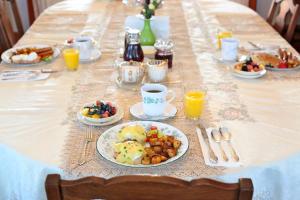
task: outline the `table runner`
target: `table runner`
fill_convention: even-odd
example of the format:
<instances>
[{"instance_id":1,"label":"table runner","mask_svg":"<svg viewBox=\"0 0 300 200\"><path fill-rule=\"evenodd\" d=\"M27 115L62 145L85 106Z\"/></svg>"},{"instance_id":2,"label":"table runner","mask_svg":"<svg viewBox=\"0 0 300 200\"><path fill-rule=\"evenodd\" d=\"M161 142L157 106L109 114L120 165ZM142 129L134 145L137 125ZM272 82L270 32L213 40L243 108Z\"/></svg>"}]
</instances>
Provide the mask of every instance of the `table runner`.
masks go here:
<instances>
[{"instance_id":1,"label":"table runner","mask_svg":"<svg viewBox=\"0 0 300 200\"><path fill-rule=\"evenodd\" d=\"M113 67L113 63L117 56L111 52L117 52L123 42L123 38L120 34L124 28L124 15L129 14L134 15L138 10L128 8L124 10L124 5L114 2L112 5L115 13L112 17L108 28L102 39L103 58L101 62L89 65L85 73L81 77L73 93L74 97L73 101L75 105L70 108L70 118L74 119L69 137L66 142L63 160L65 161L62 167L71 177L94 175L107 178L115 176L133 174L153 174L173 176L183 178L201 177L221 174L222 168L211 168L206 166L202 157L201 150L195 130L195 123L185 119L182 107L182 103L184 91L184 85L191 85L196 86L201 85L201 79L195 59L192 51L188 33L186 29L184 16L181 5L181 1L176 0L168 2L167 6L157 12L160 15L166 15L171 16L171 26L172 38L176 44L175 49L176 54L173 68L168 76L167 87L176 92L176 97L175 104L178 110L176 117L166 122L182 130L188 137L190 144L188 152L180 159L170 164L152 168L133 168L120 166L107 161L98 154L95 148L95 143L92 144L92 148L89 148L88 158L89 162L79 167L78 160L83 151L85 127L78 122L76 118L76 114L82 105L87 102L96 100L96 98L113 100L121 105L125 111L125 115L122 122L126 122L134 119L130 116L129 109L133 104L141 101L139 90L135 90L118 88L114 81L116 71ZM103 127L101 128L94 128L94 134L99 135L110 127ZM205 118L209 122L209 113L206 109ZM113 38L119 38L118 46Z\"/></svg>"},{"instance_id":2,"label":"table runner","mask_svg":"<svg viewBox=\"0 0 300 200\"><path fill-rule=\"evenodd\" d=\"M245 36L245 26L238 26L243 23L245 19L241 21L231 18L222 23L223 18L209 13L212 9L210 1L181 1L177 0L168 3L164 8L158 11L158 15L166 15L171 16L171 35L176 45L175 50L175 66L169 74L168 82L164 83L171 89L175 91L177 95L175 104L179 111L175 118L166 122L178 128L188 135L190 146L188 153L180 159L170 164L148 169L137 169L120 166L111 163L102 158L97 152L94 144L89 150L88 163L82 166L78 166L78 160L83 148L85 127L79 124L76 119L76 113L84 103L92 101L96 98L115 100L125 109L125 116L122 122L134 120L129 113L130 106L140 101L141 98L138 91L130 91L118 88L114 82L114 75L115 71L112 67L118 49L123 43L122 33L125 15L133 15L139 11L138 9L127 8L119 4L114 4L113 14L108 28L102 39L102 45L104 52L101 62L89 65L81 76L73 93L75 106L70 109L70 118L74 119L69 137L66 142L62 166L70 177L93 175L104 177L132 174L155 174L173 176L181 178L189 178L213 176L225 173L224 168L213 168L205 166L195 130L195 122L185 120L182 108L183 102L184 87L196 87L203 86L207 87L208 98L204 115L202 119L206 122L206 125L217 126L224 121L237 121L243 123L257 123L257 119L250 115L247 105L240 96L240 86L239 81L231 75L229 66L216 60L220 53L215 47L214 39L218 28L231 29L244 45L246 41L238 37ZM286 77L290 80L299 78L299 72L289 72L281 73L271 72L264 78L271 81L282 80ZM94 133L98 135L109 128L95 128ZM274 37L270 42L283 40L278 34L274 33ZM261 19L256 17L254 21L248 22L248 25L256 22ZM230 9L239 8L235 3ZM118 38L118 45L111 38ZM248 14L255 15L252 11L248 10ZM266 32L271 28L265 25ZM232 15L240 16L243 14L237 13ZM219 1L215 1L214 6L218 5ZM252 30L248 29L250 35Z\"/></svg>"}]
</instances>

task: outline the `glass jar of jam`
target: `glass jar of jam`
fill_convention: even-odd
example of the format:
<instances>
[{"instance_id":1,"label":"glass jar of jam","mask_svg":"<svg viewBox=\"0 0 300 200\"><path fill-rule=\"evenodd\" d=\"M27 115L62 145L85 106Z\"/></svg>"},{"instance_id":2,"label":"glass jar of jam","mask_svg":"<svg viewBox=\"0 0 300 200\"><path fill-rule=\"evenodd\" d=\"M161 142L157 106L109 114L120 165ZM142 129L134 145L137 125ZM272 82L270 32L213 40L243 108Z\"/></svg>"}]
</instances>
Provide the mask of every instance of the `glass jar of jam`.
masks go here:
<instances>
[{"instance_id":1,"label":"glass jar of jam","mask_svg":"<svg viewBox=\"0 0 300 200\"><path fill-rule=\"evenodd\" d=\"M129 29L127 32L125 41L127 44L125 43L125 50L123 56L124 61L130 61L143 62L144 58L144 54L140 43L140 31L136 29Z\"/></svg>"},{"instance_id":2,"label":"glass jar of jam","mask_svg":"<svg viewBox=\"0 0 300 200\"><path fill-rule=\"evenodd\" d=\"M156 60L167 60L168 64L168 68L172 68L173 62L173 49L174 45L172 41L168 40L157 40L154 46L156 50L155 57Z\"/></svg>"}]
</instances>

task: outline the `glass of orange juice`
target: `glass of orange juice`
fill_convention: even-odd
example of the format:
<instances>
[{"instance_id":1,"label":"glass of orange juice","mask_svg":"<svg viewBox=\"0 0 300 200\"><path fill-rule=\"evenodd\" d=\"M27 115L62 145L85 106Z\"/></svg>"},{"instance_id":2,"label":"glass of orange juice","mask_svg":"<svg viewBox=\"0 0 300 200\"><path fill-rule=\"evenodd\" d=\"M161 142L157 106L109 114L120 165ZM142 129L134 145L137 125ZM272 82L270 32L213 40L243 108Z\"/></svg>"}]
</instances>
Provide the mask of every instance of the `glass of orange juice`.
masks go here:
<instances>
[{"instance_id":1,"label":"glass of orange juice","mask_svg":"<svg viewBox=\"0 0 300 200\"><path fill-rule=\"evenodd\" d=\"M232 36L232 32L228 31L221 31L223 32L219 32L217 35L217 43L218 49L221 49L222 45L222 39L227 38L231 38Z\"/></svg>"},{"instance_id":2,"label":"glass of orange juice","mask_svg":"<svg viewBox=\"0 0 300 200\"><path fill-rule=\"evenodd\" d=\"M63 52L63 54L66 66L68 70L74 71L78 69L79 63L79 51L80 50L71 48L69 49L65 49Z\"/></svg>"},{"instance_id":3,"label":"glass of orange juice","mask_svg":"<svg viewBox=\"0 0 300 200\"><path fill-rule=\"evenodd\" d=\"M184 100L184 106L185 116L189 119L196 120L200 119L201 116L203 112L204 108L206 93L206 91L204 90L196 89L194 90L190 90L185 93Z\"/></svg>"}]
</instances>

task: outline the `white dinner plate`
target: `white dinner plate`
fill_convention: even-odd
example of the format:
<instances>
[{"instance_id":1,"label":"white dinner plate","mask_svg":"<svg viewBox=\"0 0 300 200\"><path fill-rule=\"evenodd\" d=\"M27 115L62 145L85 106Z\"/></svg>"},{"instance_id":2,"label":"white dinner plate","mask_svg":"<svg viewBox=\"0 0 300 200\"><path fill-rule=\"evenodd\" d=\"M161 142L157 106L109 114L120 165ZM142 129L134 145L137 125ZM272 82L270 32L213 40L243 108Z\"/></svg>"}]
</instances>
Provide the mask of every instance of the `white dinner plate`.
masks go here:
<instances>
[{"instance_id":1,"label":"white dinner plate","mask_svg":"<svg viewBox=\"0 0 300 200\"><path fill-rule=\"evenodd\" d=\"M266 67L267 70L274 71L291 71L300 69L300 64L299 66L292 68L276 68Z\"/></svg>"},{"instance_id":2,"label":"white dinner plate","mask_svg":"<svg viewBox=\"0 0 300 200\"><path fill-rule=\"evenodd\" d=\"M248 76L250 75L245 75L238 73L235 72L235 69L232 74L237 77L247 79L256 79L264 76L267 72L265 69L263 70L257 75L252 75Z\"/></svg>"},{"instance_id":3,"label":"white dinner plate","mask_svg":"<svg viewBox=\"0 0 300 200\"><path fill-rule=\"evenodd\" d=\"M9 49L2 53L1 58L3 62L10 65L11 66L20 67L33 66L42 64L46 64L52 62L60 55L60 51L58 48L49 46L50 45L34 44L32 45L25 45L16 47ZM38 63L28 64L20 64L12 63L11 59L9 58L11 57L13 52L14 52L18 49L27 48L34 48L32 47L39 48L43 48L50 47L52 48L54 52L52 58L52 60L48 62L42 61Z\"/></svg>"},{"instance_id":4,"label":"white dinner plate","mask_svg":"<svg viewBox=\"0 0 300 200\"><path fill-rule=\"evenodd\" d=\"M116 117L112 120L102 123L93 122L89 121L82 117L82 116L78 111L77 116L78 121L84 124L92 126L106 126L111 125L116 123L122 119L124 115L124 110L121 108L119 108L118 116L117 114Z\"/></svg>"},{"instance_id":5,"label":"white dinner plate","mask_svg":"<svg viewBox=\"0 0 300 200\"><path fill-rule=\"evenodd\" d=\"M117 125L109 129L103 133L101 135L97 141L97 149L100 155L106 159L116 164L131 167L147 168L152 167L158 166L166 164L173 162L181 157L185 154L188 149L189 145L188 139L185 134L178 129L170 125L158 122L148 121L136 121L134 122L130 122ZM117 143L117 136L118 132L124 127L129 126L132 125L139 125L143 126L146 130L149 130L151 126L155 126L160 130L166 135L174 136L177 139L181 141L181 145L176 156L169 159L164 162L158 164L144 165L141 164L135 165L126 164L117 162L114 157L114 144Z\"/></svg>"},{"instance_id":6,"label":"white dinner plate","mask_svg":"<svg viewBox=\"0 0 300 200\"><path fill-rule=\"evenodd\" d=\"M142 120L156 121L165 120L171 118L175 116L177 112L177 108L173 105L168 103L167 104L165 111L162 116L154 116L156 117L149 116L144 113L143 108L142 102L140 102L130 107L130 113L135 117Z\"/></svg>"}]
</instances>

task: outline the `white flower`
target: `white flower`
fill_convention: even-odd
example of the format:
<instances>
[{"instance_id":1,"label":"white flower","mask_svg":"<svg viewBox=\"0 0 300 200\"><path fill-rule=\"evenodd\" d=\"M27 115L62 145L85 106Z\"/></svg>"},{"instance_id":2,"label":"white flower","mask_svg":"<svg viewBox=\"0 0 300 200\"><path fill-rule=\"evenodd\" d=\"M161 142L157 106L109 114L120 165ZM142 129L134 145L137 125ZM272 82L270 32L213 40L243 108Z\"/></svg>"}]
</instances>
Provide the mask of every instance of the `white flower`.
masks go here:
<instances>
[{"instance_id":1,"label":"white flower","mask_svg":"<svg viewBox=\"0 0 300 200\"><path fill-rule=\"evenodd\" d=\"M155 10L155 6L153 4L149 4L149 9L154 10Z\"/></svg>"}]
</instances>

